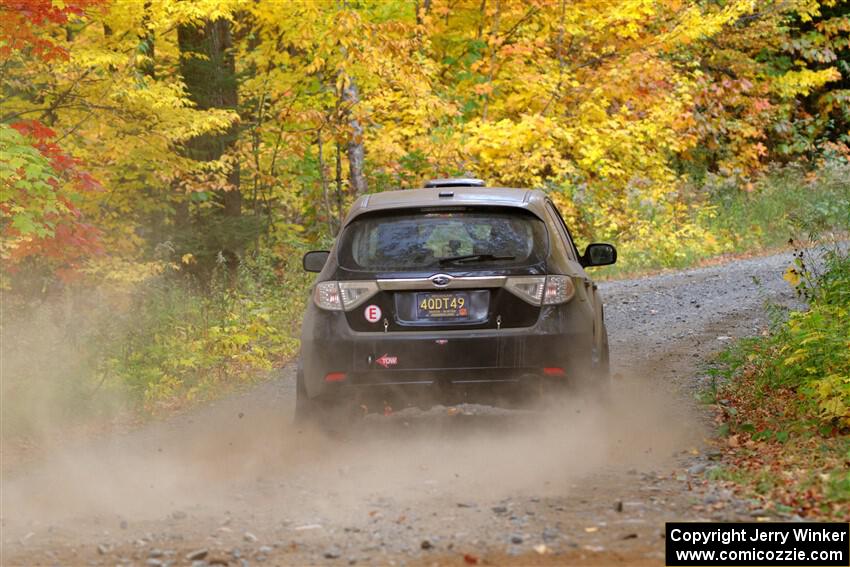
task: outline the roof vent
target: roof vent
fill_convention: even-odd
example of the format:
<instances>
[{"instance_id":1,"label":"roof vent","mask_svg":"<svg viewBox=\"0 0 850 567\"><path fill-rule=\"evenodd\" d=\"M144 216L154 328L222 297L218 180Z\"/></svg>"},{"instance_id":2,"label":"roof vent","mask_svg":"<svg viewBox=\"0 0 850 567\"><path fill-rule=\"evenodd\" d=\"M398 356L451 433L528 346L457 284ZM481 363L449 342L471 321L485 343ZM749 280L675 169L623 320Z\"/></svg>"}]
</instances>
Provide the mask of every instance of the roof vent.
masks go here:
<instances>
[{"instance_id":1,"label":"roof vent","mask_svg":"<svg viewBox=\"0 0 850 567\"><path fill-rule=\"evenodd\" d=\"M475 178L449 178L447 179L437 179L429 181L425 183L425 188L439 188L462 187L484 187L485 183L483 180Z\"/></svg>"}]
</instances>

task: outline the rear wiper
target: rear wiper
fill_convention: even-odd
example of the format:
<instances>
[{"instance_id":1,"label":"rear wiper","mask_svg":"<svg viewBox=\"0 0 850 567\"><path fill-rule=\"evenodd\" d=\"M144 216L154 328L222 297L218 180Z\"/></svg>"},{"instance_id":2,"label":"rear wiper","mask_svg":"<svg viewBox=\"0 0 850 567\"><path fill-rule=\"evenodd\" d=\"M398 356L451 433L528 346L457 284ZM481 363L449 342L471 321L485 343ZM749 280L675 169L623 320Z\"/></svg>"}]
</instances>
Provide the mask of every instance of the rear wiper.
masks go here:
<instances>
[{"instance_id":1,"label":"rear wiper","mask_svg":"<svg viewBox=\"0 0 850 567\"><path fill-rule=\"evenodd\" d=\"M464 255L452 257L441 258L439 261L439 265L444 265L452 263L459 263L476 262L489 261L510 260L515 259L515 256L498 256L491 254L470 254L468 255Z\"/></svg>"}]
</instances>

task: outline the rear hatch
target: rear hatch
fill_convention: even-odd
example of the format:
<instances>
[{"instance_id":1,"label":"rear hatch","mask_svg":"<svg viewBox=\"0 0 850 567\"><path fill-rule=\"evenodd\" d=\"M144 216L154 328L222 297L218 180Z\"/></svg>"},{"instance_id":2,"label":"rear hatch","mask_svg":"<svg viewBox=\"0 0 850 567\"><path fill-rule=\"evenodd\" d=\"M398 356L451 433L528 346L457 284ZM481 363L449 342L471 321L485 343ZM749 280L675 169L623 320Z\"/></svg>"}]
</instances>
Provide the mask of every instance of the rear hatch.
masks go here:
<instances>
[{"instance_id":1,"label":"rear hatch","mask_svg":"<svg viewBox=\"0 0 850 567\"><path fill-rule=\"evenodd\" d=\"M339 277L341 287L363 285L371 289L358 295L356 307L346 308L345 317L353 331L381 333L361 345L355 356L359 370L424 370L449 366L453 368L485 368L499 365L504 355L500 341L491 335L476 337L474 331L520 328L534 325L540 315L540 305L517 291L516 282L542 282L548 250L546 228L541 220L521 208L443 207L439 208L380 212L361 216L345 229L338 246Z\"/></svg>"}]
</instances>

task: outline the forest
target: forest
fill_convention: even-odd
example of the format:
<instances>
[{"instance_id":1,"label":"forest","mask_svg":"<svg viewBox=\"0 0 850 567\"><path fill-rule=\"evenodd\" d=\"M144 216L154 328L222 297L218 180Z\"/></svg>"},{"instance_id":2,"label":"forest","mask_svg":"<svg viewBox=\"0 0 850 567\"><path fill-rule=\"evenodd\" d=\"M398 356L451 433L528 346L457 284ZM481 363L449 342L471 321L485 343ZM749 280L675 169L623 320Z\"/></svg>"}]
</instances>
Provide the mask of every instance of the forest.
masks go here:
<instances>
[{"instance_id":1,"label":"forest","mask_svg":"<svg viewBox=\"0 0 850 567\"><path fill-rule=\"evenodd\" d=\"M569 0L1 0L0 5L0 148L3 327L5 347L30 354L4 360L4 394L55 401L50 413L84 415L78 401L116 397L145 414L169 411L258 379L296 353L299 319L311 280L299 270L303 251L329 247L348 205L362 193L416 187L431 178L470 175L496 186L539 187L550 193L580 242L611 241L620 249L619 275L688 266L718 255L782 247L790 237L839 233L847 228L850 203L850 4L837 0ZM61 381L55 378L57 359L63 360ZM93 413L110 405L88 404ZM3 418L15 422L14 407Z\"/></svg>"}]
</instances>

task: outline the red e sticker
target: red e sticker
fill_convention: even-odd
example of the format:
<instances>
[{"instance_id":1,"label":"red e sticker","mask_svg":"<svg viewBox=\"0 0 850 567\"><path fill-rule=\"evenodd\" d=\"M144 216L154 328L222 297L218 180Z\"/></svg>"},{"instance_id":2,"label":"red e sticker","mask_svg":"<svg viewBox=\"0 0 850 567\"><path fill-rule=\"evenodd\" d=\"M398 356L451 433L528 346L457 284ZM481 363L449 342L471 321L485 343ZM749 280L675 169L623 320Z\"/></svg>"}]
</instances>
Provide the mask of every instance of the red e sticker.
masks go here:
<instances>
[{"instance_id":1,"label":"red e sticker","mask_svg":"<svg viewBox=\"0 0 850 567\"><path fill-rule=\"evenodd\" d=\"M379 306L373 304L366 307L364 311L364 315L367 321L371 323L377 323L381 318L382 312Z\"/></svg>"}]
</instances>

